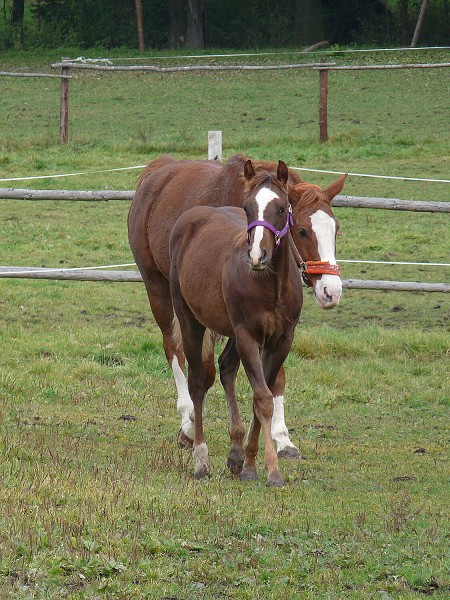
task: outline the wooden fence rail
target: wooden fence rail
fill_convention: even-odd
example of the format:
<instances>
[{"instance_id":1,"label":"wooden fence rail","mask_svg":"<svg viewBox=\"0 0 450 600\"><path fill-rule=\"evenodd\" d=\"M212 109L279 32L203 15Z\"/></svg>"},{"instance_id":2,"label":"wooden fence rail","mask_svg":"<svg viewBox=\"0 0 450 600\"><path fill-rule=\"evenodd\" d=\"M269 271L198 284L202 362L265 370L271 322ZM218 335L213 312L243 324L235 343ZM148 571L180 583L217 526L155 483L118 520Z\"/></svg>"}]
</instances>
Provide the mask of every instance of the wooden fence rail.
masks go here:
<instances>
[{"instance_id":1,"label":"wooden fence rail","mask_svg":"<svg viewBox=\"0 0 450 600\"><path fill-rule=\"evenodd\" d=\"M131 201L135 191L127 190L73 191L69 190L39 190L8 188L0 189L0 201L12 199L34 201L58 200L71 201L105 201L116 200ZM333 207L364 208L409 211L417 212L450 213L450 202L440 202L424 200L420 201L410 201L392 198L378 198L341 195L337 195L333 201Z\"/></svg>"},{"instance_id":2,"label":"wooden fence rail","mask_svg":"<svg viewBox=\"0 0 450 600\"><path fill-rule=\"evenodd\" d=\"M87 269L43 269L23 267L0 266L0 278L15 278L61 280L76 281L92 281L127 282L142 282L142 277L138 271L89 270ZM342 279L343 287L350 289L359 289L401 291L431 292L450 293L450 284L442 283L405 282L374 280Z\"/></svg>"},{"instance_id":3,"label":"wooden fence rail","mask_svg":"<svg viewBox=\"0 0 450 600\"><path fill-rule=\"evenodd\" d=\"M16 72L10 72L0 71L0 76L19 77L47 78L66 79L70 79L73 77L69 74L56 74L38 73Z\"/></svg>"}]
</instances>

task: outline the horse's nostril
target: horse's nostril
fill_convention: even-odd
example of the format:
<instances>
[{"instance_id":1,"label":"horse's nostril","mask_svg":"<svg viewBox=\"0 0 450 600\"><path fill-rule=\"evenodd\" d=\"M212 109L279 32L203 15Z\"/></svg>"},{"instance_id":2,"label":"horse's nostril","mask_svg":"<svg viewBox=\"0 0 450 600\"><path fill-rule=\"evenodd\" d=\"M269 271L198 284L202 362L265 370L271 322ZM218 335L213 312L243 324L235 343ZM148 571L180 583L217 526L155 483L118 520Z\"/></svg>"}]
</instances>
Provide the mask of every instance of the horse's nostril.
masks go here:
<instances>
[{"instance_id":1,"label":"horse's nostril","mask_svg":"<svg viewBox=\"0 0 450 600\"><path fill-rule=\"evenodd\" d=\"M267 254L266 250L262 249L261 252L261 262L265 262L267 259Z\"/></svg>"},{"instance_id":2,"label":"horse's nostril","mask_svg":"<svg viewBox=\"0 0 450 600\"><path fill-rule=\"evenodd\" d=\"M333 300L333 296L330 294L329 293L326 287L323 290L325 298L326 296L327 301L331 302Z\"/></svg>"}]
</instances>

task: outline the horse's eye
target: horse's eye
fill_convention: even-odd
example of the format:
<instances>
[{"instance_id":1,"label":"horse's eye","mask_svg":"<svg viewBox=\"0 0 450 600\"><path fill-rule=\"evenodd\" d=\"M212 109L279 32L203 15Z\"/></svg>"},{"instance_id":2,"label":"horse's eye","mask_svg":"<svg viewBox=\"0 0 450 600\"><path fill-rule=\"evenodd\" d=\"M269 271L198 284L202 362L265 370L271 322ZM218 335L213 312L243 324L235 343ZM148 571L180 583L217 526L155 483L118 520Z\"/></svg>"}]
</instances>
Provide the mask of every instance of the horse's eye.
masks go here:
<instances>
[{"instance_id":1,"label":"horse's eye","mask_svg":"<svg viewBox=\"0 0 450 600\"><path fill-rule=\"evenodd\" d=\"M301 227L298 231L301 238L302 237L304 238L308 237L308 233L306 229L302 228Z\"/></svg>"},{"instance_id":2,"label":"horse's eye","mask_svg":"<svg viewBox=\"0 0 450 600\"><path fill-rule=\"evenodd\" d=\"M278 214L283 214L285 213L285 209L284 207L280 207L278 212L280 213Z\"/></svg>"}]
</instances>

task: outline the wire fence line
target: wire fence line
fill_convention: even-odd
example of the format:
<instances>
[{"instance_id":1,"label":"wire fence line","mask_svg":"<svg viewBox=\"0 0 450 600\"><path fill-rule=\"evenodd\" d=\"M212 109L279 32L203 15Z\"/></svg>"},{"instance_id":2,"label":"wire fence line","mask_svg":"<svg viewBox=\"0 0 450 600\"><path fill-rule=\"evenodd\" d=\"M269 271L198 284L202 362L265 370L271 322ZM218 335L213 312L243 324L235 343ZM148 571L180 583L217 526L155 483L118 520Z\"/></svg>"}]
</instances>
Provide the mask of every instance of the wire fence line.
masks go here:
<instances>
[{"instance_id":1,"label":"wire fence line","mask_svg":"<svg viewBox=\"0 0 450 600\"><path fill-rule=\"evenodd\" d=\"M416 177L397 175L389 175L361 173L313 168L305 167L289 166L290 169L301 171L329 174L335 174L340 175L346 173L350 176L354 177L387 179L388 180L411 181L437 183L450 183L450 179L443 179ZM31 176L12 177L6 178L0 178L0 182L8 182L34 180L71 177L112 172L117 172L131 170L143 169L147 165L134 165L132 166L120 167L104 169L66 173ZM4 187L0 192L4 192Z\"/></svg>"}]
</instances>

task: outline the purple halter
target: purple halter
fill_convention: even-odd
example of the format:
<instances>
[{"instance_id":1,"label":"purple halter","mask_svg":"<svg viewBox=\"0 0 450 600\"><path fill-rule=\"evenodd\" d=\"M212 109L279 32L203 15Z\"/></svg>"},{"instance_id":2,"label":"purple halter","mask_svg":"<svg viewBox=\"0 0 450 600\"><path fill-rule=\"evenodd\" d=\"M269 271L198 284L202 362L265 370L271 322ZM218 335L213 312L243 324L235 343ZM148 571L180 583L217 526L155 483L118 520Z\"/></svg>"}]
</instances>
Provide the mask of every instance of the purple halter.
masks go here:
<instances>
[{"instance_id":1,"label":"purple halter","mask_svg":"<svg viewBox=\"0 0 450 600\"><path fill-rule=\"evenodd\" d=\"M247 232L248 241L250 244L250 231L257 226L262 226L270 230L274 234L276 247L275 250L277 249L280 243L281 239L289 230L294 224L292 214L292 208L290 204L288 206L288 213L286 223L283 229L279 231L270 223L266 221L262 221L256 220L252 222L248 225L246 230Z\"/></svg>"}]
</instances>

